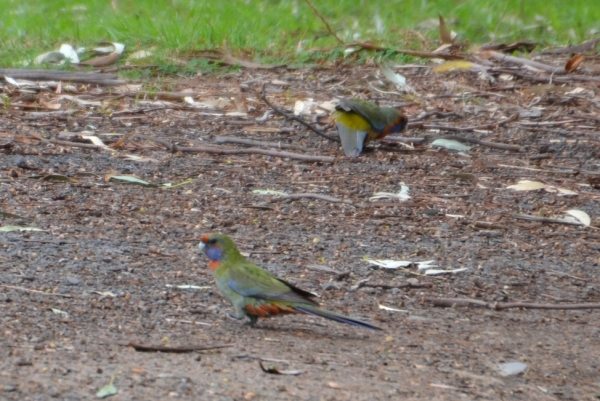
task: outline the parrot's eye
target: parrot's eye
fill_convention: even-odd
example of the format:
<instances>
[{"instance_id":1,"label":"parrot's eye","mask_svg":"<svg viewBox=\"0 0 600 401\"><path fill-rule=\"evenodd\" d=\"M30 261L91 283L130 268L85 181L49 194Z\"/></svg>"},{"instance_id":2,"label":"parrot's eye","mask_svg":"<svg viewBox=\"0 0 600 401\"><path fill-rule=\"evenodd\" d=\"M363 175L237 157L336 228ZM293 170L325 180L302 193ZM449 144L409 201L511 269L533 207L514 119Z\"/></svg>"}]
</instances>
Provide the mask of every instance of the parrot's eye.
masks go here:
<instances>
[{"instance_id":1,"label":"parrot's eye","mask_svg":"<svg viewBox=\"0 0 600 401\"><path fill-rule=\"evenodd\" d=\"M208 243L209 244L211 245L215 245L217 243L217 239L215 238L213 238L209 240Z\"/></svg>"}]
</instances>

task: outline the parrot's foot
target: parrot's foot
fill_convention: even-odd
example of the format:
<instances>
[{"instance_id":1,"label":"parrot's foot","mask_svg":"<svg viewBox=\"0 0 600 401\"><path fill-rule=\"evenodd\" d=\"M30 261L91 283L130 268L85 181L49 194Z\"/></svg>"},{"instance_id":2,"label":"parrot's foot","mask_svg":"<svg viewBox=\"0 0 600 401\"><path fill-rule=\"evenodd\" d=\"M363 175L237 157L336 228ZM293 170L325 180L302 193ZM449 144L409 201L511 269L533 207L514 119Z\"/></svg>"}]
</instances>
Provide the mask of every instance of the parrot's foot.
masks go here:
<instances>
[{"instance_id":1,"label":"parrot's foot","mask_svg":"<svg viewBox=\"0 0 600 401\"><path fill-rule=\"evenodd\" d=\"M228 313L226 311L225 315L227 318L238 322L243 319L247 317L249 319L241 326L253 326L258 320L259 319L255 316L250 316L234 314Z\"/></svg>"},{"instance_id":2,"label":"parrot's foot","mask_svg":"<svg viewBox=\"0 0 600 401\"><path fill-rule=\"evenodd\" d=\"M240 316L233 314L225 312L225 316L230 319L235 321L239 321L239 320L243 319L243 316Z\"/></svg>"}]
</instances>

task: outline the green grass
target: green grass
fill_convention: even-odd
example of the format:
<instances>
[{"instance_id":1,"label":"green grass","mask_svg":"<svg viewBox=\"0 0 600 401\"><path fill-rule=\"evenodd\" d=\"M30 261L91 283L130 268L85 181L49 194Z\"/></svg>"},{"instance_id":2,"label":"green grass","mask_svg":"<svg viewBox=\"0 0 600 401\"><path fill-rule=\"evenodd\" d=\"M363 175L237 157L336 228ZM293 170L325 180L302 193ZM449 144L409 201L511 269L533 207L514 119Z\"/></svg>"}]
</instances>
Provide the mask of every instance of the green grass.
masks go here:
<instances>
[{"instance_id":1,"label":"green grass","mask_svg":"<svg viewBox=\"0 0 600 401\"><path fill-rule=\"evenodd\" d=\"M129 52L156 46L158 59L168 64L169 57L183 57L192 50L223 48L243 58L263 62L283 62L306 63L342 57L341 50L308 54L309 49L336 47L338 42L327 33L324 25L303 0L113 0L117 5L117 11L113 10L110 0L3 0L0 16L0 67L17 66L43 52L57 49L64 41L76 46L90 47L102 39L125 43ZM578 43L593 36L600 28L600 7L595 0L577 0L567 3L563 0L333 0L313 0L315 5L344 41L366 40L392 47L432 50L436 44L429 41L438 39L436 16L442 14L450 27L459 34L459 39L470 43L507 42L518 40L538 41L545 45Z\"/></svg>"}]
</instances>

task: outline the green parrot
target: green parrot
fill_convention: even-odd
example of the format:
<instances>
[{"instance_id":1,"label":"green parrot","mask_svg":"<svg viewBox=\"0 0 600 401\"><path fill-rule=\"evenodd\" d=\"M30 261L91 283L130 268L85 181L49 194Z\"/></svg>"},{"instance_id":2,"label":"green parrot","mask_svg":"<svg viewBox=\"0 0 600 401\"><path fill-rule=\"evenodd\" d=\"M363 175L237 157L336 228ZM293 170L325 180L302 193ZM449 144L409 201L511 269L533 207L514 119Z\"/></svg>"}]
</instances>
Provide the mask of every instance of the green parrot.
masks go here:
<instances>
[{"instance_id":1,"label":"green parrot","mask_svg":"<svg viewBox=\"0 0 600 401\"><path fill-rule=\"evenodd\" d=\"M339 322L381 331L379 327L333 312L322 309L317 302L313 300L315 294L302 290L287 282L274 276L269 272L250 262L241 255L232 239L225 234L206 234L201 237L200 247L209 259L209 267L213 274L218 288L223 296L234 306L235 312L234 318L238 319L249 318L249 325L255 324L259 317L268 317L281 314L300 313L315 315Z\"/></svg>"},{"instance_id":2,"label":"green parrot","mask_svg":"<svg viewBox=\"0 0 600 401\"><path fill-rule=\"evenodd\" d=\"M373 103L367 101L356 99L347 99L339 98L339 103L332 114L332 118L337 124L339 136L346 156L351 157L358 157L362 150L364 145L375 139L379 140L391 133L399 133L406 127L408 120L399 110L388 107L380 107Z\"/></svg>"}]
</instances>

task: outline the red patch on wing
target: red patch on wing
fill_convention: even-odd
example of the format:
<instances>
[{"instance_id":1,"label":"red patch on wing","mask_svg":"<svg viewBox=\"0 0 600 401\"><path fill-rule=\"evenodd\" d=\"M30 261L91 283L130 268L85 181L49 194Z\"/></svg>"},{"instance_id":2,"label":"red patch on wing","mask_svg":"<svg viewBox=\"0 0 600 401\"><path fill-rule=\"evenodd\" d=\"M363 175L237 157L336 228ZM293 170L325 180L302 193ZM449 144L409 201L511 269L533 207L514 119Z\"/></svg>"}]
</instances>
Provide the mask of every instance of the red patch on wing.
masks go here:
<instances>
[{"instance_id":1,"label":"red patch on wing","mask_svg":"<svg viewBox=\"0 0 600 401\"><path fill-rule=\"evenodd\" d=\"M219 261L209 261L208 265L209 265L210 270L214 272L220 265L222 263Z\"/></svg>"},{"instance_id":2,"label":"red patch on wing","mask_svg":"<svg viewBox=\"0 0 600 401\"><path fill-rule=\"evenodd\" d=\"M245 308L249 315L261 317L263 318L280 314L297 313L294 309L286 306L273 304L264 304L256 306L249 304L245 306Z\"/></svg>"}]
</instances>

